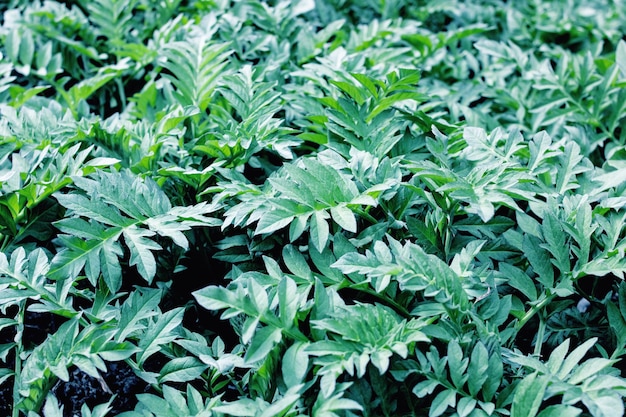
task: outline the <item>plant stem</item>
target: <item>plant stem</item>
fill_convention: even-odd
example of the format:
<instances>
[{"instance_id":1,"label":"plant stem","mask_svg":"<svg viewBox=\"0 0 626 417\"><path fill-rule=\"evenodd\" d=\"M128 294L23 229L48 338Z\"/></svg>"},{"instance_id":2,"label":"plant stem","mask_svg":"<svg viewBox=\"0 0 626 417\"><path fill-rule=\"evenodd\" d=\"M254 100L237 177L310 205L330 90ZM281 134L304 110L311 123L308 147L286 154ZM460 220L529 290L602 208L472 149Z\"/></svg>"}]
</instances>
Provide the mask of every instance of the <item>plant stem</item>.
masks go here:
<instances>
[{"instance_id":1,"label":"plant stem","mask_svg":"<svg viewBox=\"0 0 626 417\"><path fill-rule=\"evenodd\" d=\"M14 380L13 385L13 396L12 417L19 417L19 412L18 405L20 401L19 384L22 368L22 361L21 356L23 352L23 343L22 343L24 327L24 321L26 304L26 300L22 300L19 304L19 309L16 317L17 325L16 323L17 330L15 340L16 345L15 350Z\"/></svg>"},{"instance_id":2,"label":"plant stem","mask_svg":"<svg viewBox=\"0 0 626 417\"><path fill-rule=\"evenodd\" d=\"M545 307L550 304L556 295L550 294L544 299L539 303L531 308L519 321L516 327L518 332L534 315L540 311Z\"/></svg>"},{"instance_id":3,"label":"plant stem","mask_svg":"<svg viewBox=\"0 0 626 417\"><path fill-rule=\"evenodd\" d=\"M546 324L545 317L544 319L543 314L540 314L540 320L539 327L537 333L537 337L533 353L535 357L540 358L541 356L541 351L543 343L543 339L545 334Z\"/></svg>"},{"instance_id":4,"label":"plant stem","mask_svg":"<svg viewBox=\"0 0 626 417\"><path fill-rule=\"evenodd\" d=\"M399 314L403 316L404 318L409 319L414 318L406 308L389 297L385 297L368 286L364 287L360 284L347 286L352 288L365 293L376 298L381 304L384 304L393 309Z\"/></svg>"},{"instance_id":5,"label":"plant stem","mask_svg":"<svg viewBox=\"0 0 626 417\"><path fill-rule=\"evenodd\" d=\"M353 208L352 210L359 215L365 219L371 224L377 224L378 222L378 220L377 220L367 212L366 211L359 208Z\"/></svg>"}]
</instances>

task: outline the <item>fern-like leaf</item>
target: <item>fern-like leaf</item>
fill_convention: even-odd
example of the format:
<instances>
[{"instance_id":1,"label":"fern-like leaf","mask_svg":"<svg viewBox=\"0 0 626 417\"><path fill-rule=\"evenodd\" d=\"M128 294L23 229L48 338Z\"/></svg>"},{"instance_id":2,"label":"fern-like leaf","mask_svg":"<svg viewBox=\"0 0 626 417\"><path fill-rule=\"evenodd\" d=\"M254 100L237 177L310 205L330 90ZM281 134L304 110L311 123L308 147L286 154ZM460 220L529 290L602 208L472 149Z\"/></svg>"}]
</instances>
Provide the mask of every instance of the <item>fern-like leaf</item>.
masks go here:
<instances>
[{"instance_id":1,"label":"fern-like leaf","mask_svg":"<svg viewBox=\"0 0 626 417\"><path fill-rule=\"evenodd\" d=\"M163 76L171 81L176 89L175 95L180 104L187 106L191 105L196 106L202 111L206 111L211 99L218 80L227 64L226 58L233 52L228 49L228 44L212 42L204 36L196 36L183 41L174 42L166 45L161 53L164 60L162 66L170 72Z\"/></svg>"},{"instance_id":2,"label":"fern-like leaf","mask_svg":"<svg viewBox=\"0 0 626 417\"><path fill-rule=\"evenodd\" d=\"M130 264L136 266L140 275L150 283L156 273L156 262L152 252L162 248L154 239L156 235L170 238L183 249L188 249L188 242L183 232L197 225L218 226L221 221L205 216L214 209L204 203L187 207L173 207L165 194L154 181L137 178L127 172L117 173L98 172L91 178L75 178L76 185L82 190L63 194L54 194L60 204L69 209L70 216L54 223L64 234L59 236L58 242L64 247L53 259L50 274L51 278L75 277L84 269L89 280L94 286L101 275L109 288L114 292L121 286L121 268L118 259L124 254L119 242L122 235L130 254Z\"/></svg>"}]
</instances>

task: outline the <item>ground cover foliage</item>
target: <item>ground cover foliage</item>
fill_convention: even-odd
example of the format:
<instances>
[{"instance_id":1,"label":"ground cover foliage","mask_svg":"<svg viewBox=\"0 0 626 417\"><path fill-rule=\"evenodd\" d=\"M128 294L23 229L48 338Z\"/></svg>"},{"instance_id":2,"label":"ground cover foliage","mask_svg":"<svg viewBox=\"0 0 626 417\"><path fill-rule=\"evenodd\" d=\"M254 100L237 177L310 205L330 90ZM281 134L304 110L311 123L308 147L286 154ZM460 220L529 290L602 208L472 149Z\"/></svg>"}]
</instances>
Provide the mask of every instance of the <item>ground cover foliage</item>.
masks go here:
<instances>
[{"instance_id":1,"label":"ground cover foliage","mask_svg":"<svg viewBox=\"0 0 626 417\"><path fill-rule=\"evenodd\" d=\"M0 295L0 414L36 416L415 416L612 417L624 414L626 334L625 236L626 200L626 12L619 1L527 0L412 1L394 0L207 1L165 0L7 1L0 4Z\"/></svg>"}]
</instances>

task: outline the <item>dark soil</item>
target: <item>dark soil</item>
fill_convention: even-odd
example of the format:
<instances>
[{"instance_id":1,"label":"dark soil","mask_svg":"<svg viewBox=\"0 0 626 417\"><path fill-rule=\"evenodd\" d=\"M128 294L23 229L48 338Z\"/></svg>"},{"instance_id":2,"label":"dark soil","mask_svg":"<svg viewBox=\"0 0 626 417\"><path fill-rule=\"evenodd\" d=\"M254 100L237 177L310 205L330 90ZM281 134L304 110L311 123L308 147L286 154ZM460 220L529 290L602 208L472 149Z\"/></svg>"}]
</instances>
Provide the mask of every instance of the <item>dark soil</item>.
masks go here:
<instances>
[{"instance_id":1,"label":"dark soil","mask_svg":"<svg viewBox=\"0 0 626 417\"><path fill-rule=\"evenodd\" d=\"M150 392L150 385L135 375L131 368L124 362L112 362L107 364L108 371L102 375L102 382L88 375L76 368L71 369L70 378L67 383L61 381L54 387L53 391L60 404L64 404L64 417L80 416L80 408L85 402L90 408L109 401L112 395L116 395L112 405L112 410L108 415L113 416L125 411L133 410L137 402L136 394Z\"/></svg>"},{"instance_id":2,"label":"dark soil","mask_svg":"<svg viewBox=\"0 0 626 417\"><path fill-rule=\"evenodd\" d=\"M70 378L69 382L58 381L53 388L53 392L59 401L64 407L64 417L80 416L80 408L85 403L91 408L99 404L106 403L115 393L116 397L112 404L112 410L108 415L114 416L122 412L133 410L137 402L136 395L140 393L150 392L150 385L135 375L132 369L124 362L108 362L107 367L107 372L102 374L103 384L76 368L70 369ZM50 314L43 314L27 312L25 319L24 344L31 348L42 343L49 334L54 333L64 319ZM9 378L0 385L0 416L7 416L11 415L13 399L13 378ZM16 331L12 328L5 328L0 333L0 344L12 342ZM0 367L11 369L14 365L14 356L12 350L4 362L0 361Z\"/></svg>"},{"instance_id":3,"label":"dark soil","mask_svg":"<svg viewBox=\"0 0 626 417\"><path fill-rule=\"evenodd\" d=\"M64 406L64 417L81 416L80 409L84 403L91 409L97 405L108 402L115 393L115 398L111 405L112 409L108 415L114 416L126 411L132 411L137 403L136 394L151 392L149 384L137 377L129 366L124 362L107 363L108 371L102 375L103 383L76 368L72 368L70 372L70 378L68 382L59 381L52 390L60 404ZM0 416L10 416L12 409L13 379L10 378L0 386Z\"/></svg>"},{"instance_id":4,"label":"dark soil","mask_svg":"<svg viewBox=\"0 0 626 417\"><path fill-rule=\"evenodd\" d=\"M10 416L12 411L11 406L12 402L13 382L13 378L10 378L4 382L0 387L0 416Z\"/></svg>"},{"instance_id":5,"label":"dark soil","mask_svg":"<svg viewBox=\"0 0 626 417\"><path fill-rule=\"evenodd\" d=\"M107 415L114 416L126 411L132 411L137 403L136 395L149 392L156 394L147 383L137 376L126 362L107 362L107 372L101 374L101 380L94 378L74 367L69 369L69 382L57 381L53 387L52 392L64 408L64 417L81 416L80 409L84 403L91 409L96 406L107 402L115 395L111 405L112 409ZM218 319L217 314L203 309L195 305L191 292L215 282L216 278L224 276L224 271L218 271L207 266L211 260L210 256L193 256L188 259L186 270L176 275L173 286L167 294L162 306L164 310L186 305L185 326L195 331L221 334L225 341L235 343L236 336L227 322ZM27 312L25 319L25 327L23 341L27 349L31 349L43 342L48 335L55 333L65 319L52 314ZM11 415L13 388L13 378L10 378L0 385L0 417ZM158 372L168 359L155 353L145 365L145 370ZM133 291L133 285L146 284L138 275L127 274L124 283L126 291ZM0 344L12 342L15 336L15 328L9 327L0 331ZM11 369L14 365L14 354L12 350L3 363L0 359L0 367ZM8 308L5 315L12 318L17 312ZM207 274L206 270L214 270L215 274Z\"/></svg>"}]
</instances>

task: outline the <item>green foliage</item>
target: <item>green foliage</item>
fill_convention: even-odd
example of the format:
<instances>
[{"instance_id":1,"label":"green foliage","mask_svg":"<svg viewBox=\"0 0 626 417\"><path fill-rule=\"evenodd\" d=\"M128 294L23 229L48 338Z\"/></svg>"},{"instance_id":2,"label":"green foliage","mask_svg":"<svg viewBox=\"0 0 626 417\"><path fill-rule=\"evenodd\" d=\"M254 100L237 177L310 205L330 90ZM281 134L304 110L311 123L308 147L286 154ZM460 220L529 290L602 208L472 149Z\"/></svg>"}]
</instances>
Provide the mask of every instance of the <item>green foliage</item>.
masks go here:
<instances>
[{"instance_id":1,"label":"green foliage","mask_svg":"<svg viewBox=\"0 0 626 417\"><path fill-rule=\"evenodd\" d=\"M100 381L110 362L123 361L151 387L124 416L376 416L527 417L624 415L626 335L626 180L626 41L626 16L617 1L472 1L338 0L260 1L96 0L30 2L13 0L0 4L0 282L0 386L9 387L11 415L58 417L69 411L54 395L75 368ZM29 335L36 314L60 322L35 344ZM114 399L76 412L85 417L115 415Z\"/></svg>"},{"instance_id":2,"label":"green foliage","mask_svg":"<svg viewBox=\"0 0 626 417\"><path fill-rule=\"evenodd\" d=\"M119 290L122 279L119 259L124 253L119 243L121 236L130 253L129 266L136 266L140 276L150 283L156 274L156 261L152 252L163 248L151 238L157 235L170 238L175 244L184 249L189 249L189 243L183 232L194 226L215 226L220 224L220 220L204 217L212 208L204 203L186 207L172 207L167 196L153 181L134 178L128 173L113 173L99 172L93 179L77 178L74 184L84 192L78 192L54 195L59 203L68 210L65 218L54 224L63 234L58 235L58 244L65 249L60 250L52 261L49 275L51 279L76 278L84 269L86 276L94 287L101 276L113 294Z\"/></svg>"}]
</instances>

